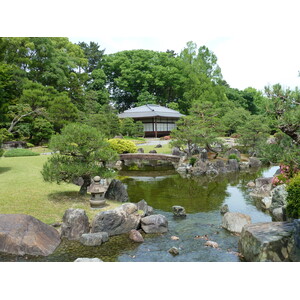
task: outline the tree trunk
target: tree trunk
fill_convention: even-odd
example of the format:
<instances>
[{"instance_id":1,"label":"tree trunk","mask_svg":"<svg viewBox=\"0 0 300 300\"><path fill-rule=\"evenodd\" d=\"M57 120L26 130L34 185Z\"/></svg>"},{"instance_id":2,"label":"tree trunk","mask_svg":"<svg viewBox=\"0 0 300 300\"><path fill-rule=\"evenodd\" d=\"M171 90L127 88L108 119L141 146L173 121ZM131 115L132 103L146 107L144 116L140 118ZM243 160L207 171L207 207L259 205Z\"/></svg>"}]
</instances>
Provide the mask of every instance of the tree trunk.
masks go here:
<instances>
[{"instance_id":1,"label":"tree trunk","mask_svg":"<svg viewBox=\"0 0 300 300\"><path fill-rule=\"evenodd\" d=\"M91 184L91 180L90 176L82 176L82 177L84 181L80 189L79 193L82 195L86 195L87 193L87 189L90 184Z\"/></svg>"}]
</instances>

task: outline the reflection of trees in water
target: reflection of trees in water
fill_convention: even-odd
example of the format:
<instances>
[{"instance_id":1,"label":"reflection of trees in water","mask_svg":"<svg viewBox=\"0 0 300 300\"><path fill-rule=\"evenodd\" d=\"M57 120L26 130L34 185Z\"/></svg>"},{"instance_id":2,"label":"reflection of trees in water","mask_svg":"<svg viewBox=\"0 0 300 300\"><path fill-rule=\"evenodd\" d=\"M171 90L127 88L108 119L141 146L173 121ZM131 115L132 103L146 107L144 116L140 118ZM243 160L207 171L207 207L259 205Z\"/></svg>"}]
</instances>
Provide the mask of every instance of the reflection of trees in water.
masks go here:
<instances>
[{"instance_id":1,"label":"reflection of trees in water","mask_svg":"<svg viewBox=\"0 0 300 300\"><path fill-rule=\"evenodd\" d=\"M136 181L129 178L123 181L128 185L128 193L131 202L137 202L143 199L150 205L156 209L160 209L166 211L171 211L173 205L180 205L185 207L187 213L204 212L214 210L218 210L223 202L226 196L229 196L226 191L228 185L237 186L246 195L247 191L246 184L251 180L253 180L261 175L261 172L247 172L231 173L213 178L205 176L201 176L189 178L182 178L179 174L157 181ZM148 175L146 172L144 176Z\"/></svg>"},{"instance_id":2,"label":"reflection of trees in water","mask_svg":"<svg viewBox=\"0 0 300 300\"><path fill-rule=\"evenodd\" d=\"M177 175L158 181L149 182L129 180L125 181L128 186L129 201L136 202L142 199L146 199L147 203L157 209L160 209L166 211L171 211L173 205L183 205L188 213L218 209L225 197L227 184L223 181L219 182L208 182L205 184L200 184L193 179L183 179L178 175Z\"/></svg>"}]
</instances>

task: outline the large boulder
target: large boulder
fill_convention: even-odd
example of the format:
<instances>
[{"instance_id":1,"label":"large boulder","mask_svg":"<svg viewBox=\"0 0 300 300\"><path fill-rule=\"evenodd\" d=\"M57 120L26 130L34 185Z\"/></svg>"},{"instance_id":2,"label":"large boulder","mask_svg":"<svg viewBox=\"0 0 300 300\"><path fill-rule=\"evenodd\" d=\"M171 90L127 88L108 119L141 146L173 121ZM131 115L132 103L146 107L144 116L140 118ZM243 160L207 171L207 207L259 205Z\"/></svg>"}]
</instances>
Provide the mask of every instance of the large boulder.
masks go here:
<instances>
[{"instance_id":1,"label":"large boulder","mask_svg":"<svg viewBox=\"0 0 300 300\"><path fill-rule=\"evenodd\" d=\"M98 213L95 217L92 223L92 227L91 231L92 233L99 232L107 232L109 236L112 236L130 232L130 230L139 228L141 217L138 213L138 210L136 205L132 203L126 203L115 209L102 212Z\"/></svg>"},{"instance_id":2,"label":"large boulder","mask_svg":"<svg viewBox=\"0 0 300 300\"><path fill-rule=\"evenodd\" d=\"M127 202L129 198L128 195L127 191L124 184L120 181L115 179L113 179L110 184L106 192L104 197L107 199L122 202Z\"/></svg>"},{"instance_id":3,"label":"large boulder","mask_svg":"<svg viewBox=\"0 0 300 300\"><path fill-rule=\"evenodd\" d=\"M236 233L241 233L244 226L251 223L251 217L247 215L241 213L233 212L229 212L225 213L222 219L222 227L226 229L231 232Z\"/></svg>"},{"instance_id":4,"label":"large boulder","mask_svg":"<svg viewBox=\"0 0 300 300\"><path fill-rule=\"evenodd\" d=\"M168 222L165 216L158 214L156 215L152 215L145 217L141 219L141 226L145 233L164 233L168 231Z\"/></svg>"},{"instance_id":5,"label":"large boulder","mask_svg":"<svg viewBox=\"0 0 300 300\"><path fill-rule=\"evenodd\" d=\"M69 208L71 209L66 210L63 217L63 222L61 228L61 237L66 238L70 240L79 240L82 234L87 233L90 231L89 220L84 210L82 209L75 209Z\"/></svg>"},{"instance_id":6,"label":"large boulder","mask_svg":"<svg viewBox=\"0 0 300 300\"><path fill-rule=\"evenodd\" d=\"M246 261L259 262L271 261L273 262L290 261L294 251L293 231L294 231L292 223L284 222L268 222L264 223L257 223L244 226L239 242L239 251L244 257Z\"/></svg>"},{"instance_id":7,"label":"large boulder","mask_svg":"<svg viewBox=\"0 0 300 300\"><path fill-rule=\"evenodd\" d=\"M60 243L60 236L57 230L51 226L44 223L29 215L21 214L0 214L0 252L4 252L17 255L36 255L47 256L53 253Z\"/></svg>"}]
</instances>

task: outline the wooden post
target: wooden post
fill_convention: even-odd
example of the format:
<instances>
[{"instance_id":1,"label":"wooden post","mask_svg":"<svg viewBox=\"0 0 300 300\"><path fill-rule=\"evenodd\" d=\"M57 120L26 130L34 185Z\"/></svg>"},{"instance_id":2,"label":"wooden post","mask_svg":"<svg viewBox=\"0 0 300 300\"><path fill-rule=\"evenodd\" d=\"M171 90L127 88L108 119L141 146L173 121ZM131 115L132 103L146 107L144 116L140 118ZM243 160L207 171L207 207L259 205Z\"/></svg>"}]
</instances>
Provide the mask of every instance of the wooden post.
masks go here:
<instances>
[{"instance_id":1,"label":"wooden post","mask_svg":"<svg viewBox=\"0 0 300 300\"><path fill-rule=\"evenodd\" d=\"M157 122L156 117L154 117L155 127L155 138L157 138Z\"/></svg>"}]
</instances>

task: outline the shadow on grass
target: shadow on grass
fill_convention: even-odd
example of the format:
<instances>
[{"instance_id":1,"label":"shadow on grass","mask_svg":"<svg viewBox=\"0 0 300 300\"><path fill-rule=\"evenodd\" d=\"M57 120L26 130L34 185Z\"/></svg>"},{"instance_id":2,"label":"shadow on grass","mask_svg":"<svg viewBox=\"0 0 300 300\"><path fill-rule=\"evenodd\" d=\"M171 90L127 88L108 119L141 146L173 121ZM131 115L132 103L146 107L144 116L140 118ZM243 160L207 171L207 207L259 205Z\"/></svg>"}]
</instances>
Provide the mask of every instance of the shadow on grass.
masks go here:
<instances>
[{"instance_id":1,"label":"shadow on grass","mask_svg":"<svg viewBox=\"0 0 300 300\"><path fill-rule=\"evenodd\" d=\"M9 167L0 167L0 174L4 173L11 170L11 168Z\"/></svg>"},{"instance_id":2,"label":"shadow on grass","mask_svg":"<svg viewBox=\"0 0 300 300\"><path fill-rule=\"evenodd\" d=\"M83 196L78 193L80 192L72 191L68 191L64 192L60 192L52 193L48 195L48 200L54 202L60 202L60 203L64 202L81 203L85 203L90 199L90 195L87 195Z\"/></svg>"}]
</instances>

